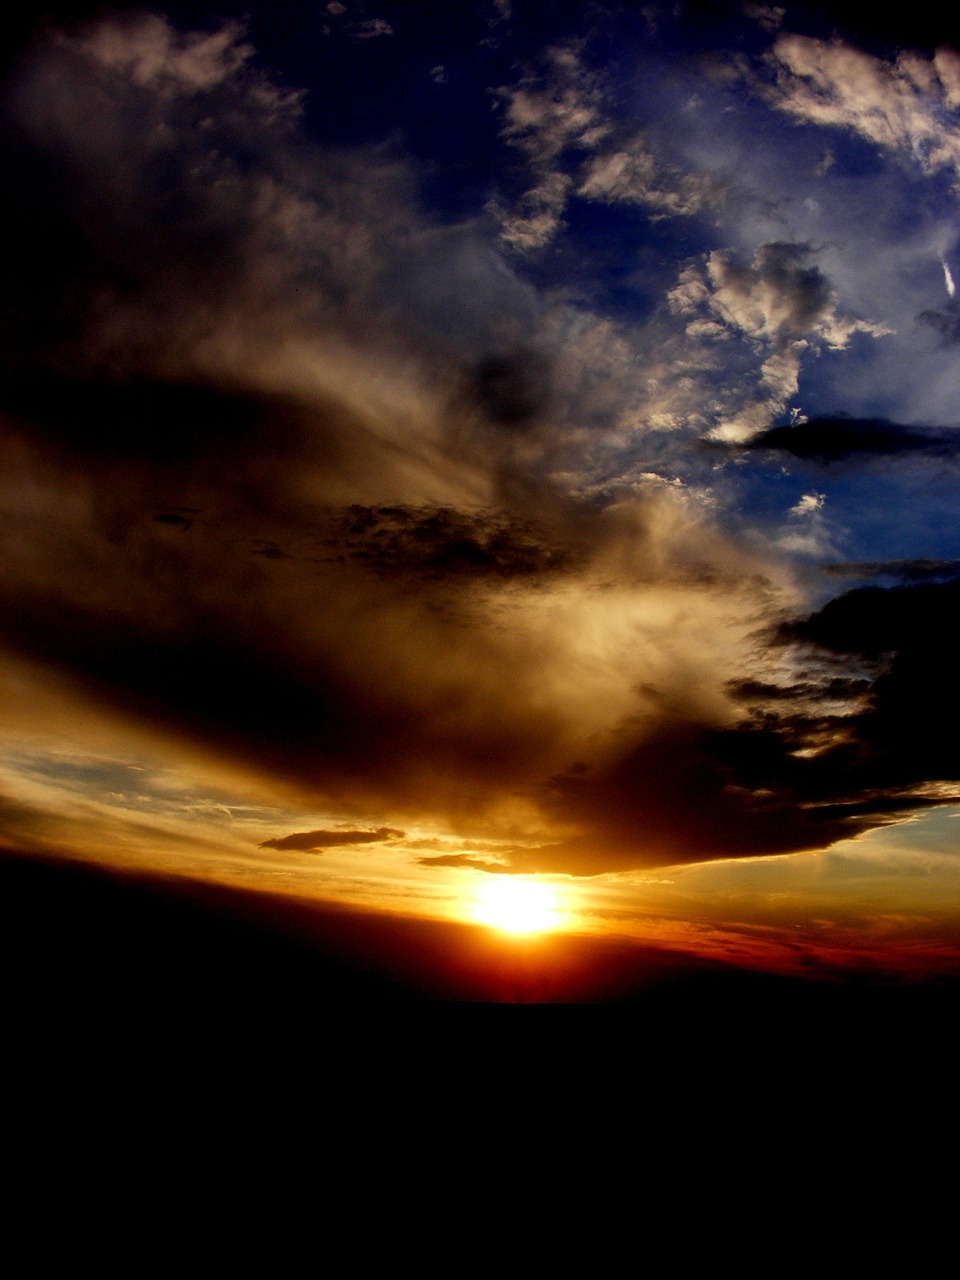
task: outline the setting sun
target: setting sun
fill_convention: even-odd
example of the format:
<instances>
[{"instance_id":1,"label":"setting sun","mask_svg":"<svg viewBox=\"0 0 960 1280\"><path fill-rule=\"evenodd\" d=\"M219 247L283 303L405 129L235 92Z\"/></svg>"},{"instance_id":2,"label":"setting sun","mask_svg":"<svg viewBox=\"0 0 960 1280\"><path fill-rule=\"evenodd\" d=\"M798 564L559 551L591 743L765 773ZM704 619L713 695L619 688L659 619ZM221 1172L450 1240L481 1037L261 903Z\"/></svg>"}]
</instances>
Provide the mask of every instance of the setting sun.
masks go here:
<instances>
[{"instance_id":1,"label":"setting sun","mask_svg":"<svg viewBox=\"0 0 960 1280\"><path fill-rule=\"evenodd\" d=\"M478 890L474 911L475 920L504 931L520 934L544 932L558 927L559 921L555 892L549 885L523 878L504 875L491 879Z\"/></svg>"}]
</instances>

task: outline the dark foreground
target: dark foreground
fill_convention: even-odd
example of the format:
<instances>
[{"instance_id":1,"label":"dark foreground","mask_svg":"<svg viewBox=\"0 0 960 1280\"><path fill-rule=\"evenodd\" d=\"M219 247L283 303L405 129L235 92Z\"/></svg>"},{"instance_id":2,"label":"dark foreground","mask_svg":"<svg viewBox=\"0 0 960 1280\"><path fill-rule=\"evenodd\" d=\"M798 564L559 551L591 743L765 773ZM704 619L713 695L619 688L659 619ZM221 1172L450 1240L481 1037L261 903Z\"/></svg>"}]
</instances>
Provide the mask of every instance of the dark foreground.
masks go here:
<instances>
[{"instance_id":1,"label":"dark foreground","mask_svg":"<svg viewBox=\"0 0 960 1280\"><path fill-rule=\"evenodd\" d=\"M810 982L748 972L625 943L572 938L513 944L478 928L336 910L171 879L124 876L79 865L0 855L3 1056L0 1065L7 1130L40 1189L71 1151L71 1188L110 1130L118 1183L152 1150L176 1151L180 1178L208 1179L183 1153L217 1150L219 1162L245 1169L253 1142L293 1146L324 1166L334 1133L364 1186L387 1149L406 1154L429 1141L449 1159L480 1148L512 1162L545 1141L562 1171L569 1143L619 1142L628 1131L636 1160L650 1161L651 1124L660 1135L657 1160L696 1161L742 1147L746 1125L756 1147L805 1148L831 1117L831 1143L856 1131L883 1147L890 1134L936 1133L956 1121L954 1077L957 984L889 985ZM280 1167L273 1158L256 1176L272 1178ZM678 1125L694 1136L694 1147L677 1142Z\"/></svg>"}]
</instances>

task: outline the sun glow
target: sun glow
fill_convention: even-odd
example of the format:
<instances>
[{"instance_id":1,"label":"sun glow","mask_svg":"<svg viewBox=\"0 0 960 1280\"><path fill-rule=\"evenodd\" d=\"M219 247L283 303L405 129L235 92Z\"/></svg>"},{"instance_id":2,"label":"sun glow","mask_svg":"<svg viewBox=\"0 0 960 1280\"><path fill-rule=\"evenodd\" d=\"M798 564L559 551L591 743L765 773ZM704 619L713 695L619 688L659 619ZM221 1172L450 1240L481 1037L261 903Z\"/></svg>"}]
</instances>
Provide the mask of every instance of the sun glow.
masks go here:
<instances>
[{"instance_id":1,"label":"sun glow","mask_svg":"<svg viewBox=\"0 0 960 1280\"><path fill-rule=\"evenodd\" d=\"M510 933L523 934L544 932L557 928L560 922L555 893L550 885L520 877L504 875L493 877L478 889L473 915L477 921Z\"/></svg>"}]
</instances>

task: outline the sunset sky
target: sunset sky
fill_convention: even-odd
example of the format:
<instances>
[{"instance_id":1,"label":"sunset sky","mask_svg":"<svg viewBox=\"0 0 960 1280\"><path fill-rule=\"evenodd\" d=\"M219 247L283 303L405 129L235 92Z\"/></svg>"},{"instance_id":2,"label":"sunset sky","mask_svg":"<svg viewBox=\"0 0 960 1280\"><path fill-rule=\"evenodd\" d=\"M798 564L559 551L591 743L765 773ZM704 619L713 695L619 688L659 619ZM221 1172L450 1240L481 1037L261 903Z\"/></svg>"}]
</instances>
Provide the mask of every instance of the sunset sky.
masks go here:
<instances>
[{"instance_id":1,"label":"sunset sky","mask_svg":"<svg viewBox=\"0 0 960 1280\"><path fill-rule=\"evenodd\" d=\"M559 930L571 956L605 939L684 956L787 975L960 978L960 695L956 633L960 603L960 42L921 6L885 29L851 5L681 4L254 0L241 8L197 2L142 9L63 5L28 23L3 65L2 149L9 222L0 314L0 851L42 862L64 860L416 921L507 927Z\"/></svg>"}]
</instances>

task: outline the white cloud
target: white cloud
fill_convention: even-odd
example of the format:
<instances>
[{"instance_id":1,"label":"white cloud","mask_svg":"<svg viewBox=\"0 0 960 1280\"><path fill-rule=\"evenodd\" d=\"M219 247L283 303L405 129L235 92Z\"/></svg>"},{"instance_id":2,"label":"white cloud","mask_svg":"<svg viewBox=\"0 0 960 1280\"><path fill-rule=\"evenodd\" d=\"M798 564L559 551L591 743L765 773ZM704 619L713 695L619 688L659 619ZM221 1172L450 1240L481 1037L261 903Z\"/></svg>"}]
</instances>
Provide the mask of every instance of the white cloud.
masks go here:
<instances>
[{"instance_id":1,"label":"white cloud","mask_svg":"<svg viewBox=\"0 0 960 1280\"><path fill-rule=\"evenodd\" d=\"M717 194L717 183L708 175L688 173L658 160L634 126L627 134L617 121L600 76L586 68L578 48L571 45L549 48L542 73L524 76L516 85L500 87L496 92L503 108L502 138L526 155L534 182L511 209L496 208L504 226L503 237L510 246L527 252L546 246L562 226L564 212L571 197L641 206L653 217L691 214L700 211L709 198Z\"/></svg>"},{"instance_id":2,"label":"white cloud","mask_svg":"<svg viewBox=\"0 0 960 1280\"><path fill-rule=\"evenodd\" d=\"M527 153L531 159L541 164L548 163L573 144L592 149L609 128L600 111L600 95L596 77L584 69L577 49L567 46L557 46L547 50L545 75L524 77L517 85L500 87L496 92L504 107L504 123L501 131L504 138Z\"/></svg>"},{"instance_id":3,"label":"white cloud","mask_svg":"<svg viewBox=\"0 0 960 1280\"><path fill-rule=\"evenodd\" d=\"M940 49L932 60L913 52L902 53L894 62L880 59L836 40L830 42L794 34L783 34L777 38L770 56L777 72L771 100L782 110L805 122L851 129L881 147L909 153L925 173L948 169L960 186L960 121L955 114L960 105L960 59L952 50Z\"/></svg>"},{"instance_id":4,"label":"white cloud","mask_svg":"<svg viewBox=\"0 0 960 1280\"><path fill-rule=\"evenodd\" d=\"M718 316L750 336L767 341L782 349L800 339L816 340L833 349L845 348L853 333L858 332L879 336L889 332L884 326L866 321L844 317L838 313L838 294L813 260L813 252L808 245L783 242L760 245L749 268L736 265L729 253L715 251L708 256L705 271L710 293L707 304Z\"/></svg>"},{"instance_id":5,"label":"white cloud","mask_svg":"<svg viewBox=\"0 0 960 1280\"><path fill-rule=\"evenodd\" d=\"M686 320L686 337L696 343L715 343L723 336L740 335L754 352L754 393L722 412L714 436L739 443L766 429L774 418L783 413L798 390L800 369L805 354L824 348L841 351L857 331L879 338L891 331L882 325L840 315L838 293L815 262L813 250L806 244L774 242L761 245L748 266L739 265L730 251L713 250L699 263L687 263L666 300L672 312ZM749 369L741 369L737 380L745 387L749 378Z\"/></svg>"},{"instance_id":6,"label":"white cloud","mask_svg":"<svg viewBox=\"0 0 960 1280\"><path fill-rule=\"evenodd\" d=\"M714 182L706 175L681 174L658 164L639 137L622 149L604 151L585 163L577 194L585 198L640 205L665 215L694 213L699 211L710 196L716 194Z\"/></svg>"},{"instance_id":7,"label":"white cloud","mask_svg":"<svg viewBox=\"0 0 960 1280\"><path fill-rule=\"evenodd\" d=\"M512 210L501 210L493 203L490 210L499 214L501 222L501 238L512 248L521 252L530 252L542 248L552 240L561 226L571 184L570 177L560 172L545 172L539 183L525 193Z\"/></svg>"},{"instance_id":8,"label":"white cloud","mask_svg":"<svg viewBox=\"0 0 960 1280\"><path fill-rule=\"evenodd\" d=\"M825 501L825 495L816 493L804 494L790 510L790 515L798 517L810 516L823 508Z\"/></svg>"}]
</instances>

